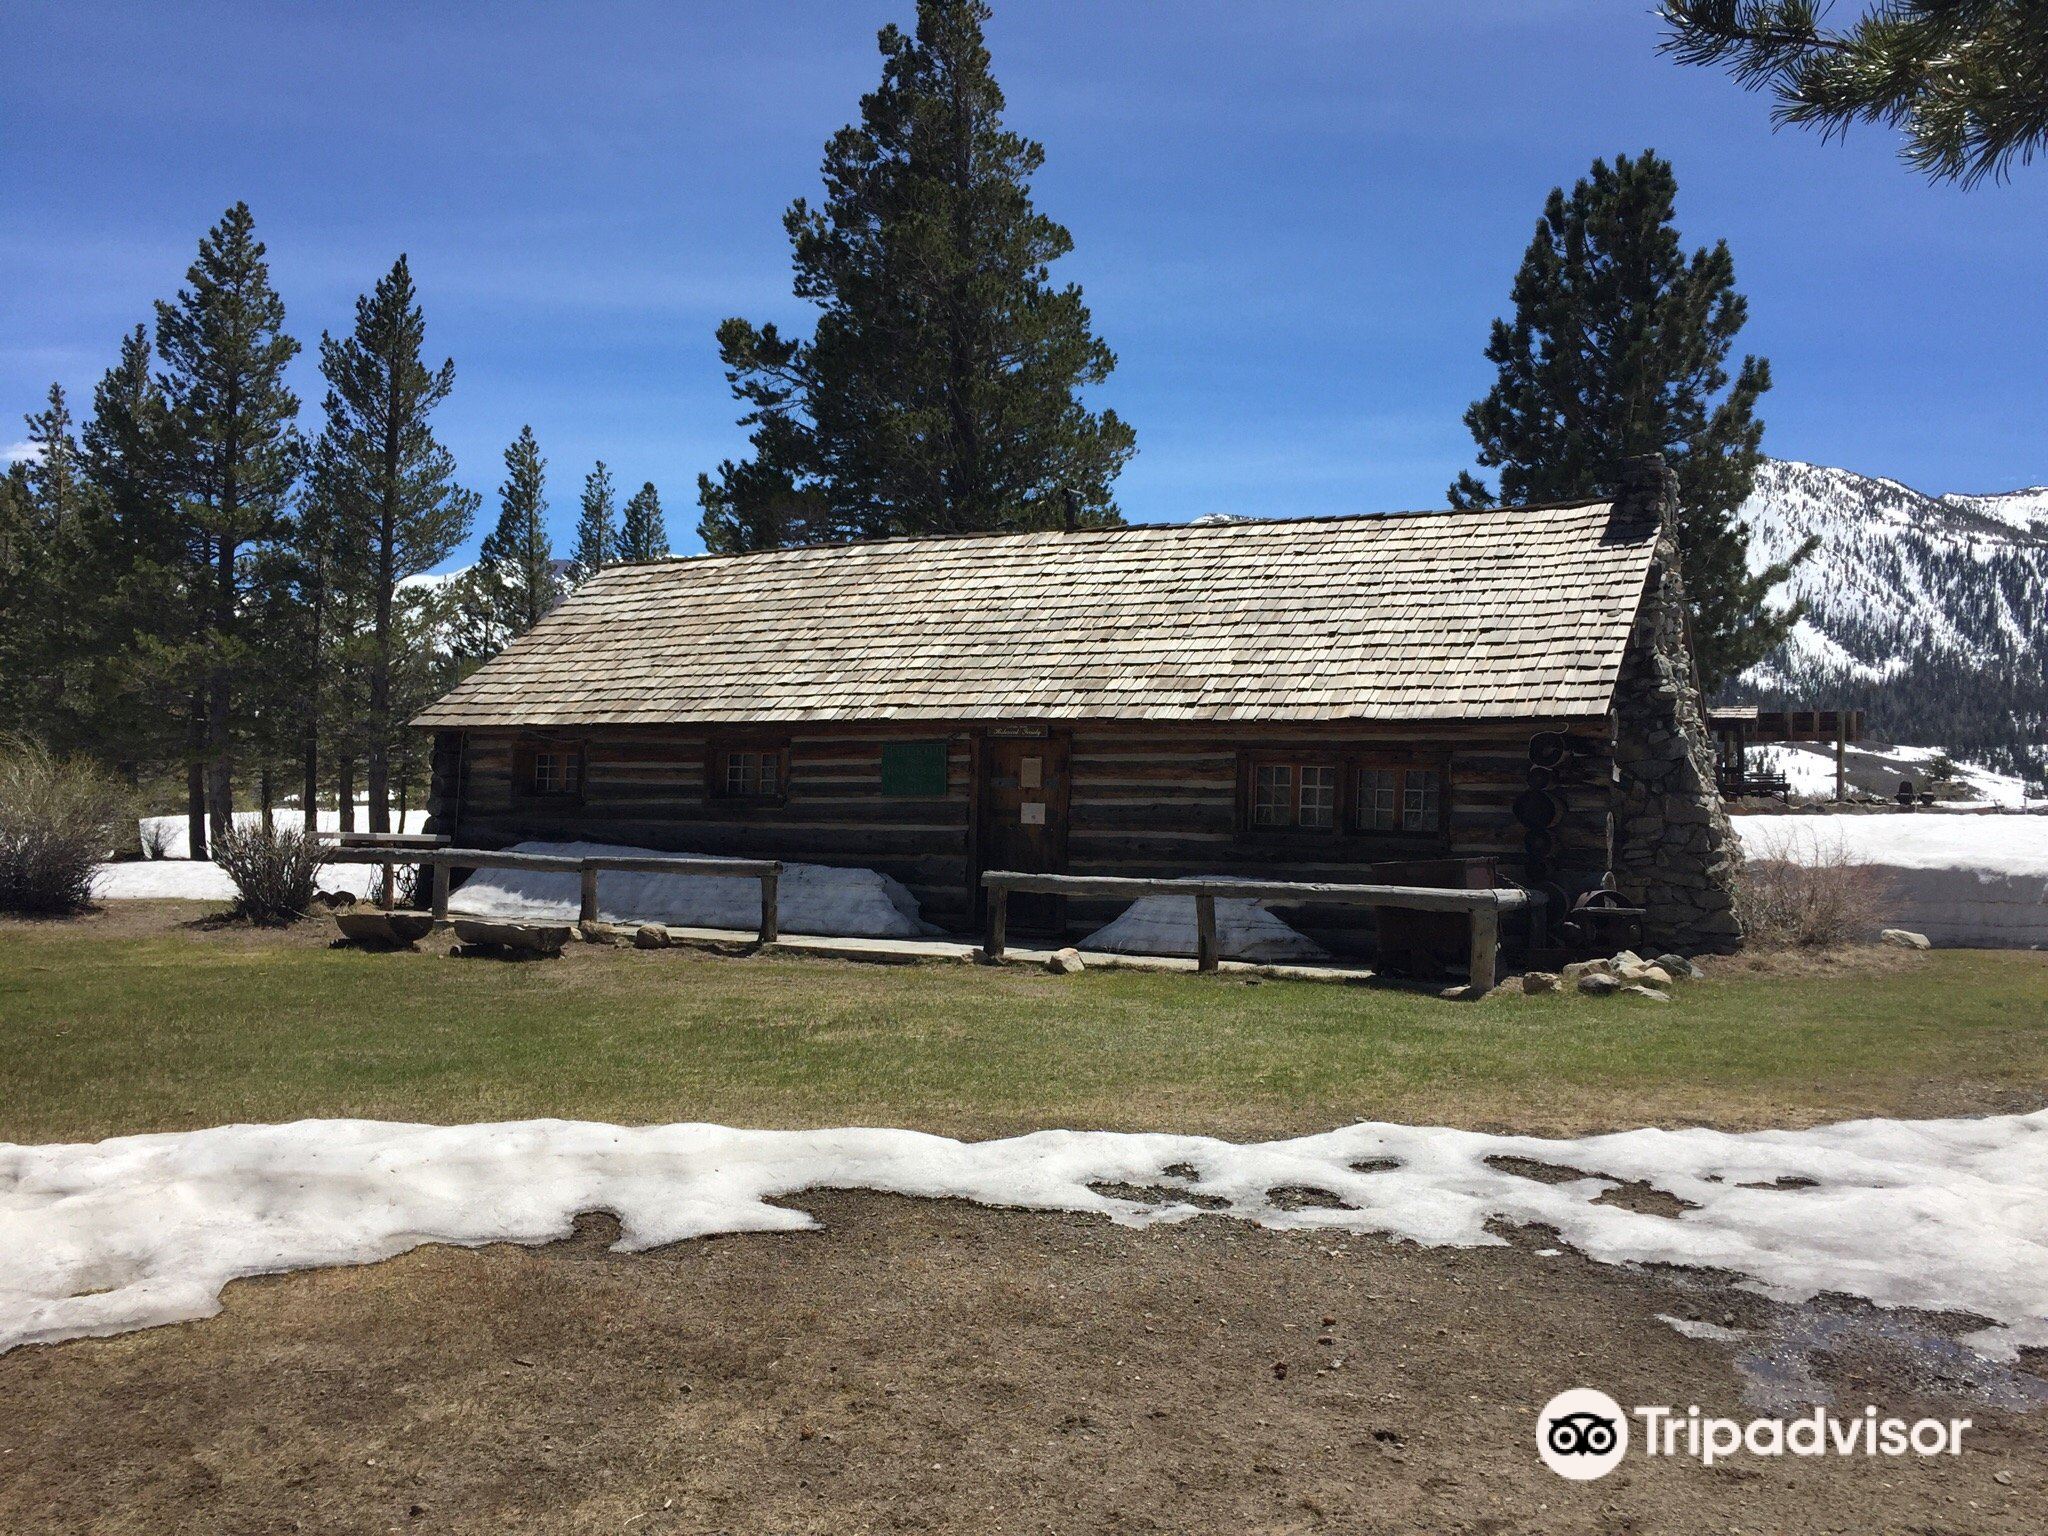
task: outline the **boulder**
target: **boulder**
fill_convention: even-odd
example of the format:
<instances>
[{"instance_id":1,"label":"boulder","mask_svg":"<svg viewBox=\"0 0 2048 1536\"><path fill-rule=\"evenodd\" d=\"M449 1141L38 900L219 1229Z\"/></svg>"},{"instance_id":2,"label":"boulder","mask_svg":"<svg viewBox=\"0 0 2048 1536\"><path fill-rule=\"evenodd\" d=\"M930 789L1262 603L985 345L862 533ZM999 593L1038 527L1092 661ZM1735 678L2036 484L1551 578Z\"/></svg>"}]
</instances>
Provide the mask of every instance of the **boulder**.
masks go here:
<instances>
[{"instance_id":1,"label":"boulder","mask_svg":"<svg viewBox=\"0 0 2048 1536\"><path fill-rule=\"evenodd\" d=\"M1622 987L1622 995L1639 997L1658 1002L1669 1002L1670 998L1668 993L1652 986L1639 984Z\"/></svg>"},{"instance_id":2,"label":"boulder","mask_svg":"<svg viewBox=\"0 0 2048 1536\"><path fill-rule=\"evenodd\" d=\"M1535 995L1554 992L1558 989L1560 978L1558 974L1544 971L1528 971L1521 978L1521 987L1524 995Z\"/></svg>"},{"instance_id":3,"label":"boulder","mask_svg":"<svg viewBox=\"0 0 2048 1536\"><path fill-rule=\"evenodd\" d=\"M1063 975L1075 974L1085 970L1085 962L1079 951L1072 947L1065 947L1049 956L1046 963L1047 969L1054 974Z\"/></svg>"},{"instance_id":4,"label":"boulder","mask_svg":"<svg viewBox=\"0 0 2048 1536\"><path fill-rule=\"evenodd\" d=\"M1447 986L1440 991L1439 996L1446 1000L1461 1001L1475 999L1481 995L1473 986L1466 984Z\"/></svg>"},{"instance_id":5,"label":"boulder","mask_svg":"<svg viewBox=\"0 0 2048 1536\"><path fill-rule=\"evenodd\" d=\"M1675 981L1699 979L1703 973L1690 959L1675 953L1667 953L1657 957L1653 963L1658 968L1663 970Z\"/></svg>"},{"instance_id":6,"label":"boulder","mask_svg":"<svg viewBox=\"0 0 2048 1536\"><path fill-rule=\"evenodd\" d=\"M1918 950L1929 950L1932 944L1926 935L1904 929L1884 929L1880 935L1880 943L1899 948Z\"/></svg>"},{"instance_id":7,"label":"boulder","mask_svg":"<svg viewBox=\"0 0 2048 1536\"><path fill-rule=\"evenodd\" d=\"M633 937L634 947L645 950L669 948L672 941L666 929L660 925L650 924L642 924L636 930Z\"/></svg>"},{"instance_id":8,"label":"boulder","mask_svg":"<svg viewBox=\"0 0 2048 1536\"><path fill-rule=\"evenodd\" d=\"M1605 996L1618 992L1622 987L1623 983L1614 977L1603 972L1588 972L1580 977L1577 982L1577 989L1583 994L1590 996Z\"/></svg>"},{"instance_id":9,"label":"boulder","mask_svg":"<svg viewBox=\"0 0 2048 1536\"><path fill-rule=\"evenodd\" d=\"M1641 973L1636 979L1640 984L1660 988L1670 988L1675 978L1661 965L1652 964L1641 969Z\"/></svg>"},{"instance_id":10,"label":"boulder","mask_svg":"<svg viewBox=\"0 0 2048 1536\"><path fill-rule=\"evenodd\" d=\"M1611 970L1610 962L1600 959L1567 963L1559 974L1561 985L1568 987L1576 986L1587 975L1608 975Z\"/></svg>"},{"instance_id":11,"label":"boulder","mask_svg":"<svg viewBox=\"0 0 2048 1536\"><path fill-rule=\"evenodd\" d=\"M1631 950L1622 950L1612 957L1612 963L1617 970L1631 966L1640 966L1645 963L1642 958Z\"/></svg>"}]
</instances>

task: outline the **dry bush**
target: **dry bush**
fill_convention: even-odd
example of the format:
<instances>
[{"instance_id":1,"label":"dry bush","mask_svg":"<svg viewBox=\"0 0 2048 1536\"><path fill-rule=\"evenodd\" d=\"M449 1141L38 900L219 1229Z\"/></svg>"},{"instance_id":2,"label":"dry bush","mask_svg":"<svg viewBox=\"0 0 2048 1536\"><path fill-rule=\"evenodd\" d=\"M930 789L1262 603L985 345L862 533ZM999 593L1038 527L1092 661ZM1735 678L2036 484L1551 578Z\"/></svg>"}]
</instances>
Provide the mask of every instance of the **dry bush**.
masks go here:
<instances>
[{"instance_id":1,"label":"dry bush","mask_svg":"<svg viewBox=\"0 0 2048 1536\"><path fill-rule=\"evenodd\" d=\"M0 909L32 913L75 912L89 906L95 866L106 857L133 814L133 800L126 785L85 760L59 758L36 742L0 739Z\"/></svg>"},{"instance_id":2,"label":"dry bush","mask_svg":"<svg viewBox=\"0 0 2048 1536\"><path fill-rule=\"evenodd\" d=\"M1827 845L1809 833L1800 847L1788 839L1751 855L1742 865L1737 888L1737 909L1749 946L1761 949L1822 948L1869 941L1883 924L1891 882L1879 867L1853 859L1838 841Z\"/></svg>"},{"instance_id":3,"label":"dry bush","mask_svg":"<svg viewBox=\"0 0 2048 1536\"><path fill-rule=\"evenodd\" d=\"M314 901L319 871L328 859L328 847L301 829L234 824L215 832L212 860L226 872L238 892L236 911L251 922L269 925L284 924L306 914Z\"/></svg>"},{"instance_id":4,"label":"dry bush","mask_svg":"<svg viewBox=\"0 0 2048 1536\"><path fill-rule=\"evenodd\" d=\"M162 817L149 817L141 820L138 826L138 838L140 850L145 859L158 860L166 858L173 839L173 830Z\"/></svg>"}]
</instances>

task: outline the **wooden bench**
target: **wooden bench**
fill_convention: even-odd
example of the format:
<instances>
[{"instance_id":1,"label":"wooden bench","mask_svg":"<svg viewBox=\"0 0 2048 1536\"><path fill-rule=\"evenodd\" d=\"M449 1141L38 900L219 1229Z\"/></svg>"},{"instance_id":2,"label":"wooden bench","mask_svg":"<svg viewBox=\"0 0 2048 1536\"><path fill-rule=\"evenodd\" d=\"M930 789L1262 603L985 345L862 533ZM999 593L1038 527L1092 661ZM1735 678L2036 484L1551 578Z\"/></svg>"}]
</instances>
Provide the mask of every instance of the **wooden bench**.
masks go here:
<instances>
[{"instance_id":1,"label":"wooden bench","mask_svg":"<svg viewBox=\"0 0 2048 1536\"><path fill-rule=\"evenodd\" d=\"M1197 970L1214 973L1219 967L1215 904L1218 898L1297 904L1332 904L1466 914L1469 924L1469 980L1477 992L1489 990L1497 980L1500 914L1529 907L1543 899L1519 888L1463 889L1391 885L1192 878L1160 879L1056 875L992 870L981 877L990 894L988 929L983 953L992 961L1000 960L1005 949L1008 895L1014 891L1065 896L1133 901L1156 896L1193 896L1197 933Z\"/></svg>"}]
</instances>

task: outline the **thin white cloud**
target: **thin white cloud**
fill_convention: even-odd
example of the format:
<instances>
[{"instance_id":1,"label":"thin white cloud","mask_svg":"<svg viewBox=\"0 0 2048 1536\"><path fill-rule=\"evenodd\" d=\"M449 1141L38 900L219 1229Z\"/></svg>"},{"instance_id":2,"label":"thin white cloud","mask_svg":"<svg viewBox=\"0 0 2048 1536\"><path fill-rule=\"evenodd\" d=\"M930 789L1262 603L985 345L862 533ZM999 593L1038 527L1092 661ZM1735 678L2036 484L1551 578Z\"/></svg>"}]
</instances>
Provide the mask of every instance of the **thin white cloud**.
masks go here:
<instances>
[{"instance_id":1,"label":"thin white cloud","mask_svg":"<svg viewBox=\"0 0 2048 1536\"><path fill-rule=\"evenodd\" d=\"M7 446L4 450L0 450L0 461L9 464L40 461L44 451L41 444L25 440Z\"/></svg>"}]
</instances>

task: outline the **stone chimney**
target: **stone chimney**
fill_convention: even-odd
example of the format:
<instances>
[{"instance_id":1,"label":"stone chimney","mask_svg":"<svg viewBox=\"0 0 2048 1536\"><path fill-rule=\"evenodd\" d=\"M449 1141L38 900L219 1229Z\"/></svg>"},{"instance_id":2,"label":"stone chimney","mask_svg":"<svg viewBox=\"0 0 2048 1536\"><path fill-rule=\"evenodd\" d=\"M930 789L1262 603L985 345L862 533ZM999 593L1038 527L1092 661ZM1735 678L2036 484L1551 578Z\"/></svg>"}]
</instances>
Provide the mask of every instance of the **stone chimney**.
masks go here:
<instances>
[{"instance_id":1,"label":"stone chimney","mask_svg":"<svg viewBox=\"0 0 2048 1536\"><path fill-rule=\"evenodd\" d=\"M1654 520L1658 532L1643 599L1623 661L1614 699L1617 790L1613 867L1617 889L1630 904L1645 908L1644 939L1649 951L1729 953L1743 937L1735 911L1735 883L1741 853L1716 785L1714 752L1693 657L1678 554L1676 478L1659 454L1622 461L1613 512L1617 524Z\"/></svg>"}]
</instances>

